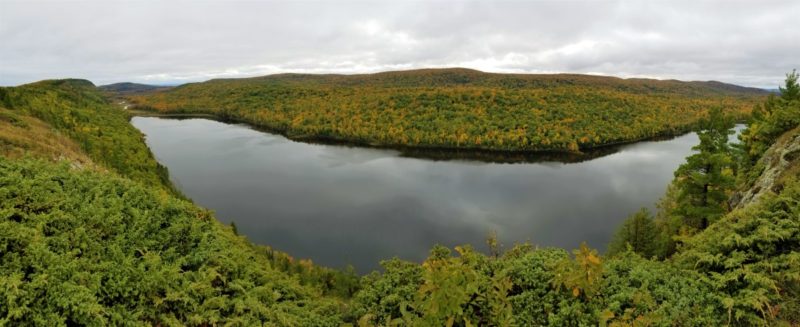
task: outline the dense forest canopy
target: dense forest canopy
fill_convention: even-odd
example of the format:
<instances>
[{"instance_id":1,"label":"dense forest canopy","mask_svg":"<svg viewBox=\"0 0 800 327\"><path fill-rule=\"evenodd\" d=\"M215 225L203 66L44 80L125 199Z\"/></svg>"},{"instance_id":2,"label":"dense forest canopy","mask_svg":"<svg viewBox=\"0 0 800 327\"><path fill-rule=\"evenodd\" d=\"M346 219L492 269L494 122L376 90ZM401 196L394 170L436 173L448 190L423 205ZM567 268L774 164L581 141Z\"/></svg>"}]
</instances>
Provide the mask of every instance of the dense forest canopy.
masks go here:
<instances>
[{"instance_id":1,"label":"dense forest canopy","mask_svg":"<svg viewBox=\"0 0 800 327\"><path fill-rule=\"evenodd\" d=\"M739 119L744 119L755 104L766 96L766 91L715 82L683 82L672 80L627 79L599 76L566 74L546 75L485 73L466 69L425 69L419 70L359 75L329 75L283 74L243 79L221 79L183 85L172 89L126 96L140 108L168 113L209 113L222 118L238 120L286 134L290 137L345 141L368 145L380 146L530 151L552 150L577 152L582 149L664 135L674 135L688 131L713 108L720 108Z\"/></svg>"},{"instance_id":2,"label":"dense forest canopy","mask_svg":"<svg viewBox=\"0 0 800 327\"><path fill-rule=\"evenodd\" d=\"M46 81L0 91L0 325L146 325L407 326L592 326L708 326L795 325L800 323L800 135L800 99L796 74L790 74L781 93L762 101L741 137L742 145L733 148L723 141L738 110L714 110L712 115L697 115L702 141L679 171L655 214L638 211L620 229L612 249L604 255L584 244L572 252L524 244L505 249L490 236L485 254L468 245L452 249L436 246L422 264L393 259L382 262L383 270L359 278L350 271L333 271L248 242L231 227L220 224L212 213L180 197L168 184L165 170L157 165L138 132L127 123L127 114L112 105L89 82L76 80ZM198 100L214 99L207 93L197 93ZM54 140L42 140L39 135L53 136ZM170 97L172 92L147 98ZM191 85L177 89L190 92Z\"/></svg>"}]
</instances>

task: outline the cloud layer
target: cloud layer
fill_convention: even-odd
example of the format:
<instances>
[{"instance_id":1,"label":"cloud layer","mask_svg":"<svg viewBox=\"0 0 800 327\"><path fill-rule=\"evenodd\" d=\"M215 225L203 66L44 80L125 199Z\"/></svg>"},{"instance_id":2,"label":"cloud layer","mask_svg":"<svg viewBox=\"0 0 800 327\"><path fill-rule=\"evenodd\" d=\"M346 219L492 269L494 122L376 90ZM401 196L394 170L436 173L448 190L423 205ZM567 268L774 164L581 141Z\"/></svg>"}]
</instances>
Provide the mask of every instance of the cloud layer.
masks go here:
<instances>
[{"instance_id":1,"label":"cloud layer","mask_svg":"<svg viewBox=\"0 0 800 327\"><path fill-rule=\"evenodd\" d=\"M178 83L222 77L242 77L284 72L355 73L428 67L467 67L486 71L544 73L567 72L636 77L672 78L684 80L715 80L757 87L776 87L787 71L800 67L800 30L797 21L800 11L799 1L478 1L308 2L206 1L0 1L0 85L14 85L48 78L83 77L100 84L128 81L162 84Z\"/></svg>"}]
</instances>

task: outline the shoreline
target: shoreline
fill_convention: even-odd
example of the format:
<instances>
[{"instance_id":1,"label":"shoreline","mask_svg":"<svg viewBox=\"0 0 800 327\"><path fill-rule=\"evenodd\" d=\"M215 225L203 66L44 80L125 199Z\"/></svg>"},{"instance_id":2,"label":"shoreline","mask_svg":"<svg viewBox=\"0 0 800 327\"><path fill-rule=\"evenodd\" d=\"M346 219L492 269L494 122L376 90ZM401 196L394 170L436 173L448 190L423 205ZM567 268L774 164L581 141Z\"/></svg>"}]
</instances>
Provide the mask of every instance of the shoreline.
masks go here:
<instances>
[{"instance_id":1,"label":"shoreline","mask_svg":"<svg viewBox=\"0 0 800 327\"><path fill-rule=\"evenodd\" d=\"M546 162L577 163L598 158L618 152L624 146L642 142L670 140L692 132L694 126L690 126L675 133L662 133L652 136L629 140L607 143L583 149L577 152L553 149L529 150L512 150L481 148L463 148L448 146L417 146L382 144L353 140L348 140L324 136L300 135L293 135L286 131L236 118L224 117L209 113L165 113L156 111L137 109L124 109L132 117L153 117L171 119L208 119L223 123L244 125L254 130L282 136L292 141L311 144L328 145L335 145L349 147L398 151L401 157L417 158L438 161L463 160L496 163L527 163Z\"/></svg>"}]
</instances>

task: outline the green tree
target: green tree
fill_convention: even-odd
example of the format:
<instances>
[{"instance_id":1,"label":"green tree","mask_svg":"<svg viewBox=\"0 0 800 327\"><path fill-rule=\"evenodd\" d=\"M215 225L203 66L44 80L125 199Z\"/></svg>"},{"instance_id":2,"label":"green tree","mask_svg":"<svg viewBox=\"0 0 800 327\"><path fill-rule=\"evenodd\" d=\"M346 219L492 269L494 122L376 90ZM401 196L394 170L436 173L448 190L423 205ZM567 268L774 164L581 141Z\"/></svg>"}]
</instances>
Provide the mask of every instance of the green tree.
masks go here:
<instances>
[{"instance_id":1,"label":"green tree","mask_svg":"<svg viewBox=\"0 0 800 327\"><path fill-rule=\"evenodd\" d=\"M599 293L601 286L602 288L603 268L601 258L596 250L589 248L584 241L578 249L573 250L574 260L567 259L563 260L559 264L555 269L556 273L553 279L553 285L558 289L562 288L568 290L575 298L582 297L585 299L590 299Z\"/></svg>"},{"instance_id":2,"label":"green tree","mask_svg":"<svg viewBox=\"0 0 800 327\"><path fill-rule=\"evenodd\" d=\"M639 211L627 218L623 224L617 232L609 245L608 251L608 255L611 256L624 252L629 245L633 251L647 258L657 255L659 234L659 230L651 217L651 214L647 208L642 208Z\"/></svg>"},{"instance_id":3,"label":"green tree","mask_svg":"<svg viewBox=\"0 0 800 327\"><path fill-rule=\"evenodd\" d=\"M788 73L786 76L785 85L784 87L779 87L781 98L788 101L800 99L800 86L798 83L798 74L796 70L793 70L792 73Z\"/></svg>"},{"instance_id":4,"label":"green tree","mask_svg":"<svg viewBox=\"0 0 800 327\"><path fill-rule=\"evenodd\" d=\"M727 201L729 191L734 187L734 175L735 163L732 156L732 150L728 142L728 136L732 134L733 120L723 115L722 111L718 108L711 110L708 118L702 123L703 129L697 133L701 143L693 148L697 153L687 157L687 162L680 166L675 174L678 190L676 214L681 217L686 225L699 230L703 230L711 223L715 221L728 210Z\"/></svg>"},{"instance_id":5,"label":"green tree","mask_svg":"<svg viewBox=\"0 0 800 327\"><path fill-rule=\"evenodd\" d=\"M742 132L739 137L741 144L741 155L740 160L743 170L749 171L749 174L742 174L748 183L761 173L761 167L757 167L757 162L769 147L783 133L797 126L800 122L800 84L798 84L798 73L794 69L791 73L787 73L784 86L779 87L780 96L771 95L764 103L755 107L747 129Z\"/></svg>"}]
</instances>

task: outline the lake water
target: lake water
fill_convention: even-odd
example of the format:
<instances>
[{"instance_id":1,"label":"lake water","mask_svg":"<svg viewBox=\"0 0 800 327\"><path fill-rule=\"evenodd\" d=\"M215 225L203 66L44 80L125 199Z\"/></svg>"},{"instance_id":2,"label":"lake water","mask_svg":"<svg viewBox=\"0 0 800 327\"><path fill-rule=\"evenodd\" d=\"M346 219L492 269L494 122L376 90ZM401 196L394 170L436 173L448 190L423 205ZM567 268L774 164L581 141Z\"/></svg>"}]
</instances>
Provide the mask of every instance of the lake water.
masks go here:
<instances>
[{"instance_id":1,"label":"lake water","mask_svg":"<svg viewBox=\"0 0 800 327\"><path fill-rule=\"evenodd\" d=\"M576 248L583 241L603 251L616 229L627 216L644 206L651 209L664 192L676 169L698 141L694 133L664 141L642 142L619 147L615 153L579 163L544 162L534 163L490 163L464 160L442 161L403 157L399 151L294 142L284 137L255 130L244 125L228 124L205 119L172 119L136 116L131 122L147 136L147 143L159 161L168 167L173 182L195 202L216 212L218 219L226 224L235 221L239 232L255 243L265 244L299 258L311 258L315 263L340 268L352 263L360 273L376 269L380 260L396 257L414 261L423 261L432 245L439 243L448 246L470 244L485 251L485 238L494 230L506 248L527 241L537 245Z\"/></svg>"}]
</instances>

